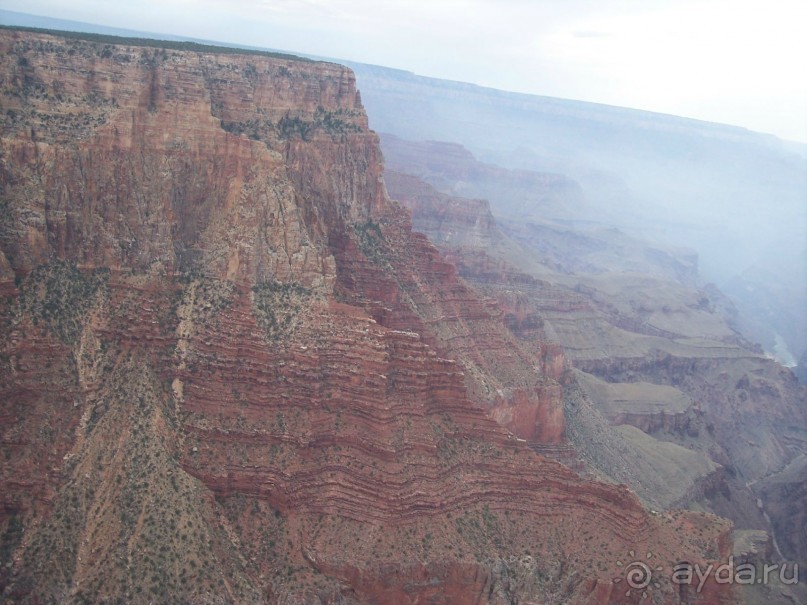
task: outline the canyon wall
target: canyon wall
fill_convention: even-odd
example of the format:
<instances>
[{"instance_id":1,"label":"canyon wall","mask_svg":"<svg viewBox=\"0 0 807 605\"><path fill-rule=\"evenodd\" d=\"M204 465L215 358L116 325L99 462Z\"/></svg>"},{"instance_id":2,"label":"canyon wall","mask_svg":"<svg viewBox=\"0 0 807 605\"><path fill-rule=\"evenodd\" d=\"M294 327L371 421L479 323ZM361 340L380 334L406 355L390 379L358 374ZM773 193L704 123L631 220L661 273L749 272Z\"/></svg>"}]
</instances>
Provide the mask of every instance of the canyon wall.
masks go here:
<instances>
[{"instance_id":1,"label":"canyon wall","mask_svg":"<svg viewBox=\"0 0 807 605\"><path fill-rule=\"evenodd\" d=\"M278 56L147 42L99 40L2 29L0 61L3 136L0 145L0 348L2 436L0 590L13 603L164 602L215 603L630 603L642 598L622 585L627 553L648 553L666 570L677 562L717 560L731 552L730 523L713 515L678 511L651 514L627 487L589 480L533 450L567 443L562 394L565 363L558 347L518 341L497 301L479 296L427 239L411 230L409 214L386 195L377 136L369 130L352 73L345 67ZM681 592L661 575L652 589L656 602L680 603ZM708 585L699 603L734 603L731 586Z\"/></svg>"}]
</instances>

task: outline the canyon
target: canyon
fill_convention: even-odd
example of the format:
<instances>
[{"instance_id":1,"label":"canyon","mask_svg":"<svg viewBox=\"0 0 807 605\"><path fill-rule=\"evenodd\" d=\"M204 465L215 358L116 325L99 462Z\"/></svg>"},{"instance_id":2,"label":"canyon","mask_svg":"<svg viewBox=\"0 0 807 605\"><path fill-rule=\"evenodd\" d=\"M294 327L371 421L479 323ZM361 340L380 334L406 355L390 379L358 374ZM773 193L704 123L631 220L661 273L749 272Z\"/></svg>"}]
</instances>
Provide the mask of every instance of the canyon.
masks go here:
<instances>
[{"instance_id":1,"label":"canyon","mask_svg":"<svg viewBox=\"0 0 807 605\"><path fill-rule=\"evenodd\" d=\"M699 283L696 257L689 251L650 244L609 227L570 225L562 219L495 220L486 199L457 197L453 192L505 191L518 200L520 191L534 199L553 200L558 177L509 170L480 162L457 144L409 141L382 134L387 186L392 196L411 209L415 228L426 233L479 292L496 299L505 313L508 327L520 340L559 344L575 369L567 384L566 413L569 442L592 472L629 485L652 508L686 507L709 510L733 520L736 543L741 544L749 534L766 535L769 545L781 541L787 546L777 555L791 561L802 561L804 490L806 478L802 464L805 442L805 391L791 371L780 366L740 334L732 320L737 310L716 287ZM551 201L546 202L548 218L559 207ZM774 504L769 516L761 502Z\"/></svg>"},{"instance_id":2,"label":"canyon","mask_svg":"<svg viewBox=\"0 0 807 605\"><path fill-rule=\"evenodd\" d=\"M784 554L803 559L798 541L784 539L803 518L804 391L793 375L744 341L717 310L724 299L688 284L695 270L688 255L651 249L637 260L667 292L662 299L643 297L648 275L601 279L597 271L619 247L645 251L645 244L612 232L578 240L593 253L573 258L550 237L557 225L511 224L494 219L485 200L467 200L437 190L413 162L393 170L410 144L373 133L351 70L341 65L271 53L176 43L0 29L0 188L0 450L0 590L6 603L178 603L389 604L637 603L650 592L655 603L733 604L747 597L735 586L708 582L699 593L671 583L669 571L680 562L711 564L732 555L740 530L775 532ZM585 199L571 178L487 169L485 179L528 184L560 206ZM626 564L638 558L664 571L640 591L625 586ZM455 145L455 166L482 168ZM423 148L411 157L433 159Z\"/></svg>"},{"instance_id":3,"label":"canyon","mask_svg":"<svg viewBox=\"0 0 807 605\"><path fill-rule=\"evenodd\" d=\"M453 195L488 198L496 218L518 220L564 220L567 225L615 227L629 236L697 251L700 274L732 298L737 309L736 321L742 332L787 366L794 367L807 347L807 221L806 192L807 156L802 146L739 127L638 110L560 98L515 93L441 79L375 65L346 62L355 71L373 129L412 142L428 141L460 146L487 166L510 170L511 178L486 189L481 179L467 186L462 180L454 181ZM525 187L528 178L552 180L554 186ZM460 153L445 147L445 154Z\"/></svg>"}]
</instances>

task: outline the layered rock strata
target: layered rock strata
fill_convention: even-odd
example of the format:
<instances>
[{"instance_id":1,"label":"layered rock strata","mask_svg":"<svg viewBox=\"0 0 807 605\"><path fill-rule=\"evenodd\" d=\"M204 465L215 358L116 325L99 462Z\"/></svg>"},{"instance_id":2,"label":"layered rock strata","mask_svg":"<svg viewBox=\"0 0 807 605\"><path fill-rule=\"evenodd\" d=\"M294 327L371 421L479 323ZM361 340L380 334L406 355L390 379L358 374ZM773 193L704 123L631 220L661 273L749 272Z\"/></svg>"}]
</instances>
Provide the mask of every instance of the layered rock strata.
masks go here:
<instances>
[{"instance_id":1,"label":"layered rock strata","mask_svg":"<svg viewBox=\"0 0 807 605\"><path fill-rule=\"evenodd\" d=\"M480 298L422 236L412 233L407 213L386 197L377 138L368 130L351 71L337 65L261 55L130 44L3 30L0 34L3 107L2 172L2 408L2 590L6 602L387 603L634 602L617 581L626 552L652 552L660 565L720 558L730 553L730 525L715 516L689 513L650 514L627 488L582 479L567 468L536 454L521 439L553 444L565 433L556 354L520 347L494 301ZM731 603L732 588L714 585L701 595L704 603ZM681 594L665 580L655 591L660 602L678 603Z\"/></svg>"}]
</instances>

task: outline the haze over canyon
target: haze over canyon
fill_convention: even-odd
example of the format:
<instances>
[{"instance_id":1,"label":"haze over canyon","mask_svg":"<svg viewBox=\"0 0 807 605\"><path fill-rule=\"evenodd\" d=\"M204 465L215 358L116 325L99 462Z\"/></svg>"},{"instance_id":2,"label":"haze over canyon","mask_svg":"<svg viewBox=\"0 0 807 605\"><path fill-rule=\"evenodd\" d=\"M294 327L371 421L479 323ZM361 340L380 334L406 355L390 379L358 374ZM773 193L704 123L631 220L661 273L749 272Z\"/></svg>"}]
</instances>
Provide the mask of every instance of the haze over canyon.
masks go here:
<instances>
[{"instance_id":1,"label":"haze over canyon","mask_svg":"<svg viewBox=\"0 0 807 605\"><path fill-rule=\"evenodd\" d=\"M807 154L802 147L744 129L628 109L506 92L384 68L83 25L84 33L35 29L29 25L66 29L68 23L1 13L17 25L0 27L0 594L6 603L524 604L803 604L807 588L807 387L797 379L807 360ZM711 569L728 563L782 569L763 582L675 581L673 569Z\"/></svg>"}]
</instances>

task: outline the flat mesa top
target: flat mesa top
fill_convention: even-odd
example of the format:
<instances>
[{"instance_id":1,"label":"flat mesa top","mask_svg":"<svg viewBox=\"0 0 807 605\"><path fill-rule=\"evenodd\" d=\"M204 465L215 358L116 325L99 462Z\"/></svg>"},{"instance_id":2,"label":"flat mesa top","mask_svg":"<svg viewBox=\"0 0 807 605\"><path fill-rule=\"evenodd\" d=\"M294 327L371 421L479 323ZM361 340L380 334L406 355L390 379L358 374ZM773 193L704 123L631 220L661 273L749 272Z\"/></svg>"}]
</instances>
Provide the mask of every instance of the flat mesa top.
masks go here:
<instances>
[{"instance_id":1,"label":"flat mesa top","mask_svg":"<svg viewBox=\"0 0 807 605\"><path fill-rule=\"evenodd\" d=\"M68 39L80 40L90 42L127 46L146 47L204 53L254 55L310 63L323 63L323 62L291 54L253 48L248 48L201 43L188 40L164 40L152 38L131 37L73 31L54 30L24 26L0 25L0 31L16 31L50 35Z\"/></svg>"}]
</instances>

